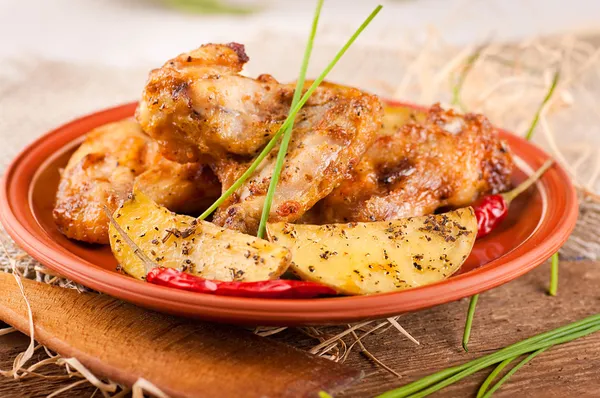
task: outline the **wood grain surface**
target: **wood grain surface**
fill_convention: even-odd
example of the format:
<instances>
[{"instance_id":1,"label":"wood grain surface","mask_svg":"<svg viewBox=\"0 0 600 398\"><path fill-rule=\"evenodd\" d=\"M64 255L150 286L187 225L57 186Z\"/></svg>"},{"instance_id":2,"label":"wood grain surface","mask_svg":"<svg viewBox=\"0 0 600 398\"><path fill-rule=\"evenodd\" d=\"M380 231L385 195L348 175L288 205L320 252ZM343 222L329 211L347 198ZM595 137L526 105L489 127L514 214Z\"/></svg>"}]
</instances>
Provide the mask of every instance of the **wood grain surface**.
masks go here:
<instances>
[{"instance_id":1,"label":"wood grain surface","mask_svg":"<svg viewBox=\"0 0 600 398\"><path fill-rule=\"evenodd\" d=\"M129 386L142 377L173 397L294 397L315 396L322 388L338 390L359 377L360 371L312 355L276 341L260 337L238 327L191 321L146 310L104 295L67 290L28 280L23 280L26 295L33 310L36 340L65 357L75 357L94 373ZM0 319L23 332L28 330L26 306L12 275L0 272Z\"/></svg>"},{"instance_id":2,"label":"wood grain surface","mask_svg":"<svg viewBox=\"0 0 600 398\"><path fill-rule=\"evenodd\" d=\"M367 376L338 396L348 397L371 397L446 367L475 358L536 334L582 318L600 311L600 262L562 262L558 297L549 297L546 293L550 267L546 264L519 279L481 295L474 322L469 354L462 352L461 341L468 300L463 300L416 313L404 315L399 321L422 345L416 346L392 330L380 335L371 335L365 339L366 348L403 376L401 380L381 370L357 351L353 351L346 364L364 371ZM573 342L550 349L519 370L494 396L501 397L600 397L600 332ZM52 381L31 378L18 382L0 378L0 397L32 397L45 396L60 384ZM435 394L436 397L473 397L478 387L490 371L485 370ZM27 340L18 334L0 337L0 369L8 368L17 352L26 348ZM308 348L316 342L300 333L291 330L275 336L274 340L291 343L300 348ZM61 397L82 397L91 395L95 388L85 387L61 395Z\"/></svg>"}]
</instances>

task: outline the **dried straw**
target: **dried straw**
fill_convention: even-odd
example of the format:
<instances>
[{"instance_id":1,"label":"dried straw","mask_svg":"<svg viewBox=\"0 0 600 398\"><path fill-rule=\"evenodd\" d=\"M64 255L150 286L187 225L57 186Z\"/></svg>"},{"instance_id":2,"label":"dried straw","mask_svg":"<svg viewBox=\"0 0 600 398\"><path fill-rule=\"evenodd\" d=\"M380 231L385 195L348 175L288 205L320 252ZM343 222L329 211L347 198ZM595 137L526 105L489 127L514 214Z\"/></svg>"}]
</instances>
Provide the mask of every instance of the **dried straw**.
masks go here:
<instances>
[{"instance_id":1,"label":"dried straw","mask_svg":"<svg viewBox=\"0 0 600 398\"><path fill-rule=\"evenodd\" d=\"M380 360L369 351L366 348L363 343L359 338L353 330L351 333L353 337L354 337L360 348L362 353L370 359L377 365L398 378L401 378L401 375L389 367Z\"/></svg>"},{"instance_id":2,"label":"dried straw","mask_svg":"<svg viewBox=\"0 0 600 398\"><path fill-rule=\"evenodd\" d=\"M23 366L33 355L35 347L33 315L30 304L25 294L24 288L21 279L21 275L17 267L16 261L10 256L7 248L2 238L0 240L0 244L10 263L13 275L19 287L22 296L26 304L29 323L29 329L30 343L27 349L23 352L17 355L15 359L11 370L5 371L0 370L0 375L7 377L13 377L14 379L18 379L22 377L19 373L19 371Z\"/></svg>"}]
</instances>

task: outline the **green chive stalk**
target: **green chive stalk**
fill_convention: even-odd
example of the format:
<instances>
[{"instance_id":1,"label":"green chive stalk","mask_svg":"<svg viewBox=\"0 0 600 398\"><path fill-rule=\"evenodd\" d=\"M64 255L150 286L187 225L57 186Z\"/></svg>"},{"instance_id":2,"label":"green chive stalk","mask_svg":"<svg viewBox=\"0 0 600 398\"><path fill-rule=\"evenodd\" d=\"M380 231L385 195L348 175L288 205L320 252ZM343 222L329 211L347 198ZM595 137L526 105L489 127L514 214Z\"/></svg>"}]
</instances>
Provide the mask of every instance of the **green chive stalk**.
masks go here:
<instances>
[{"instance_id":1,"label":"green chive stalk","mask_svg":"<svg viewBox=\"0 0 600 398\"><path fill-rule=\"evenodd\" d=\"M539 117L543 108L551 98L560 78L560 74L558 70L554 74L551 85L546 95L535 114L534 118L525 136L526 140L532 139L533 132L539 121ZM464 109L460 102L460 91L466 75L471 70L473 63L479 58L481 51L486 47L482 44L469 58L457 85L453 89L453 99L452 104L459 105ZM465 352L469 352L467 346L470 336L473 318L478 298L478 294L471 297L463 337L462 345ZM550 281L549 294L554 297L557 294L558 282L559 258L557 252L551 257L551 277Z\"/></svg>"},{"instance_id":2,"label":"green chive stalk","mask_svg":"<svg viewBox=\"0 0 600 398\"><path fill-rule=\"evenodd\" d=\"M479 296L479 294L475 294L477 295L472 296L470 300L465 327L463 335L462 345L465 352L468 352L468 342L469 342L472 325L473 320L476 307Z\"/></svg>"},{"instance_id":3,"label":"green chive stalk","mask_svg":"<svg viewBox=\"0 0 600 398\"><path fill-rule=\"evenodd\" d=\"M483 398L492 381L501 373L504 368L517 358L517 356L509 358L501 362L492 372L481 385L476 397L477 398ZM581 328L585 328L588 326L586 325L579 327L580 329L575 328L574 331L580 330ZM511 375L515 373L521 366L516 365L518 366L511 374ZM545 339L544 342L551 339ZM507 377L503 382L502 383L508 379ZM500 387L498 386L495 390Z\"/></svg>"},{"instance_id":4,"label":"green chive stalk","mask_svg":"<svg viewBox=\"0 0 600 398\"><path fill-rule=\"evenodd\" d=\"M532 138L534 130L538 123L541 112L552 96L554 92L560 78L560 72L557 70L554 74L552 82L550 87L545 97L538 108L534 116L534 118L528 130L525 135L525 139L529 140Z\"/></svg>"},{"instance_id":5,"label":"green chive stalk","mask_svg":"<svg viewBox=\"0 0 600 398\"><path fill-rule=\"evenodd\" d=\"M496 352L458 366L451 367L394 390L382 394L378 398L423 397L441 389L491 365L531 352L577 339L600 330L600 313L584 319L532 337L504 348Z\"/></svg>"},{"instance_id":6,"label":"green chive stalk","mask_svg":"<svg viewBox=\"0 0 600 398\"><path fill-rule=\"evenodd\" d=\"M461 97L461 92L466 78L479 58L484 49L487 47L488 43L487 42L478 46L475 50L467 59L458 78L456 83L452 89L452 95L451 104L460 108L464 113L466 110L466 108L462 102Z\"/></svg>"},{"instance_id":7,"label":"green chive stalk","mask_svg":"<svg viewBox=\"0 0 600 398\"><path fill-rule=\"evenodd\" d=\"M480 387L477 394L476 398L482 398L485 394L491 383L502 371L509 364L518 357L513 357L505 360L501 362L496 367L485 380Z\"/></svg>"},{"instance_id":8,"label":"green chive stalk","mask_svg":"<svg viewBox=\"0 0 600 398\"><path fill-rule=\"evenodd\" d=\"M383 7L379 4L354 34L336 55L326 68L314 81L290 113L277 132L239 179L233 183L231 187L224 192L210 207L199 216L200 220L204 219L211 214L233 194L236 190L240 188L243 184L254 172L259 165L268 155L275 146L285 130L292 124L294 119L302 107L337 63L357 37L375 17Z\"/></svg>"},{"instance_id":9,"label":"green chive stalk","mask_svg":"<svg viewBox=\"0 0 600 398\"><path fill-rule=\"evenodd\" d=\"M550 87L546 95L537 110L530 126L525 135L525 139L528 140L532 138L534 130L538 123L541 112L551 98L560 79L560 73L558 69L554 74ZM548 293L552 296L556 296L558 287L558 276L559 260L558 253L555 253L551 259L551 272L550 285Z\"/></svg>"},{"instance_id":10,"label":"green chive stalk","mask_svg":"<svg viewBox=\"0 0 600 398\"><path fill-rule=\"evenodd\" d=\"M505 375L488 391L481 398L490 398L495 391L500 388L502 384L506 382L511 376L523 366L535 357L543 352L550 347L544 347L533 352L520 362Z\"/></svg>"},{"instance_id":11,"label":"green chive stalk","mask_svg":"<svg viewBox=\"0 0 600 398\"><path fill-rule=\"evenodd\" d=\"M266 196L260 222L258 229L257 235L260 239L264 236L266 225L269 215L276 187L280 176L293 128L295 117L289 127L285 131L280 146L277 158L276 163ZM298 104L304 85L307 70L313 47L314 40L323 3L323 0L318 0L311 28L305 50L304 55L291 106L292 109Z\"/></svg>"},{"instance_id":12,"label":"green chive stalk","mask_svg":"<svg viewBox=\"0 0 600 398\"><path fill-rule=\"evenodd\" d=\"M476 47L473 53L469 55L456 82L452 89L452 95L451 104L460 108L464 113L467 109L462 102L461 97L461 93L465 80L488 43L486 42ZM479 295L478 294L471 297L468 310L463 336L462 345L465 352L468 352L468 342L470 338L471 331L475 310Z\"/></svg>"},{"instance_id":13,"label":"green chive stalk","mask_svg":"<svg viewBox=\"0 0 600 398\"><path fill-rule=\"evenodd\" d=\"M559 257L558 253L555 253L551 258L551 276L550 280L549 293L552 297L557 295L558 285L559 261Z\"/></svg>"}]
</instances>

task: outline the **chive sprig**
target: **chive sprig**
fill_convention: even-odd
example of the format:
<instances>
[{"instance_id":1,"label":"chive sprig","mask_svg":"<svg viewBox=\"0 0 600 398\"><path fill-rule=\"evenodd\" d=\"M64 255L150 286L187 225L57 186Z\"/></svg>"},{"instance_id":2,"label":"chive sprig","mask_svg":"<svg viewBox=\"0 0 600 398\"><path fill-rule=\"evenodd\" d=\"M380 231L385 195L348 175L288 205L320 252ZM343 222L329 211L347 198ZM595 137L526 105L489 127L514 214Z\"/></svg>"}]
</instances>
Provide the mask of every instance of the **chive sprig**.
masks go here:
<instances>
[{"instance_id":1,"label":"chive sprig","mask_svg":"<svg viewBox=\"0 0 600 398\"><path fill-rule=\"evenodd\" d=\"M479 388L476 398L482 398L485 394L493 380L499 375L506 366L510 364L513 360L518 357L512 357L500 362L488 376Z\"/></svg>"},{"instance_id":2,"label":"chive sprig","mask_svg":"<svg viewBox=\"0 0 600 398\"><path fill-rule=\"evenodd\" d=\"M525 140L529 140L533 137L533 132L538 123L541 112L551 98L560 79L560 73L558 70L554 73L552 82L547 93L536 112L532 121L525 135ZM475 309L479 295L477 294L471 297L464 330L462 344L465 351L469 352L467 347L470 336ZM557 252L552 255L551 260L551 272L550 283L548 293L552 296L556 296L558 288L559 256ZM479 49L468 59L471 60L474 56L476 60L479 56L481 49ZM456 106L459 97L455 96L454 102ZM543 168L534 173L545 172L545 168ZM512 200L513 197L504 199ZM553 163L547 163L548 167ZM460 93L460 89L454 89L459 91ZM521 192L517 192L515 196ZM534 176L529 177L534 179Z\"/></svg>"},{"instance_id":3,"label":"chive sprig","mask_svg":"<svg viewBox=\"0 0 600 398\"><path fill-rule=\"evenodd\" d=\"M317 88L354 42L360 33L366 28L383 7L378 5L346 43L339 51L328 65L318 77L313 82L295 106L292 106L288 116L275 134L259 154L248 168L219 198L198 217L202 220L211 214L231 196L236 191L237 191L252 174L275 146L285 131L292 125L297 114Z\"/></svg>"},{"instance_id":4,"label":"chive sprig","mask_svg":"<svg viewBox=\"0 0 600 398\"><path fill-rule=\"evenodd\" d=\"M468 352L468 344L470 337L473 320L477 303L480 294L474 294L470 299L468 310L462 342L462 345L465 352Z\"/></svg>"},{"instance_id":5,"label":"chive sprig","mask_svg":"<svg viewBox=\"0 0 600 398\"><path fill-rule=\"evenodd\" d=\"M519 369L531 360L536 356L540 354L550 347L544 347L533 352L520 362L508 372L488 391L483 390L484 394L480 398L487 398L491 397L493 393L515 373ZM510 359L508 363L515 359L514 359ZM505 361L501 362L504 363Z\"/></svg>"},{"instance_id":6,"label":"chive sprig","mask_svg":"<svg viewBox=\"0 0 600 398\"><path fill-rule=\"evenodd\" d=\"M550 284L548 293L552 296L557 296L558 284L559 262L558 252L551 257L551 273Z\"/></svg>"},{"instance_id":7,"label":"chive sprig","mask_svg":"<svg viewBox=\"0 0 600 398\"><path fill-rule=\"evenodd\" d=\"M584 319L532 337L504 348L496 352L460 365L446 369L394 390L382 394L378 398L424 397L458 381L478 371L498 363L502 365L503 361L508 361L498 370L497 374L512 360L524 354L531 353L539 354L548 348L580 338L600 330L600 313ZM498 382L500 384L487 391L484 390L483 396L493 389L494 391L512 375L518 368ZM522 367L527 361L523 361L517 366ZM530 355L526 360L530 360L534 357ZM487 383L486 388L491 383Z\"/></svg>"},{"instance_id":8,"label":"chive sprig","mask_svg":"<svg viewBox=\"0 0 600 398\"><path fill-rule=\"evenodd\" d=\"M556 69L550 87L543 100L540 104L536 112L529 128L525 135L525 139L529 140L533 137L533 133L537 125L542 111L551 98L560 79L560 71ZM557 251L551 258L551 271L550 284L548 292L551 296L556 296L558 287L559 256Z\"/></svg>"},{"instance_id":9,"label":"chive sprig","mask_svg":"<svg viewBox=\"0 0 600 398\"><path fill-rule=\"evenodd\" d=\"M477 46L473 52L469 56L464 64L455 84L452 88L452 95L451 104L459 107L461 111L466 112L466 108L461 98L461 92L465 81L477 61L480 57L485 48L489 45L489 39L487 41Z\"/></svg>"},{"instance_id":10,"label":"chive sprig","mask_svg":"<svg viewBox=\"0 0 600 398\"><path fill-rule=\"evenodd\" d=\"M295 118L283 134L277 158L276 163L265 199L257 235L261 239L264 235L275 191L281 172L287 151ZM318 0L308 40L306 46L302 63L292 101L291 108L293 108L298 104L304 85L306 73L312 52L314 40L323 3L323 0Z\"/></svg>"},{"instance_id":11,"label":"chive sprig","mask_svg":"<svg viewBox=\"0 0 600 398\"><path fill-rule=\"evenodd\" d=\"M533 137L533 133L536 126L539 120L540 115L542 111L548 102L551 98L559 81L560 77L560 73L557 69L554 74L550 87L543 100L540 104L535 114L531 124L525 135L525 139L529 140Z\"/></svg>"}]
</instances>

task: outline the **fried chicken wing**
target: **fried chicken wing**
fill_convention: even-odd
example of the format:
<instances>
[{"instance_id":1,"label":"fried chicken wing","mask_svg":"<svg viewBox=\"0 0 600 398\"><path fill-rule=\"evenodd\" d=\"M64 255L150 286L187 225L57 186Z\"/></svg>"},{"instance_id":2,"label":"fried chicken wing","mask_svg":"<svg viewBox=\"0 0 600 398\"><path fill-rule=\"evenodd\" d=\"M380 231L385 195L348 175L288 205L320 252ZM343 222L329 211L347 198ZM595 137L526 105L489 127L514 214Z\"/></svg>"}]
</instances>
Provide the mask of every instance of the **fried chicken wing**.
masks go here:
<instances>
[{"instance_id":1,"label":"fried chicken wing","mask_svg":"<svg viewBox=\"0 0 600 398\"><path fill-rule=\"evenodd\" d=\"M320 199L330 193L344 179L348 177L351 170L358 163L372 141L380 123L380 107L379 102L355 89L325 83L323 89L318 91L301 112L294 127L291 140L269 217L270 221L295 221ZM265 198L275 165L277 149L257 170L252 178L223 206L216 213L214 221L229 228L250 232L255 232L258 226ZM227 166L221 166L218 170L227 170ZM235 166L235 170L240 170L239 166Z\"/></svg>"},{"instance_id":2,"label":"fried chicken wing","mask_svg":"<svg viewBox=\"0 0 600 398\"><path fill-rule=\"evenodd\" d=\"M108 220L103 209L106 205L112 212L130 194L134 185L159 203L174 211L187 212L197 212L208 206L219 194L220 186L213 173L207 166L197 163L181 164L170 161L161 156L158 150L158 145L143 134L138 124L132 120L125 120L100 127L90 132L83 143L74 153L62 173L53 213L55 222L60 231L70 238L91 243L108 244Z\"/></svg>"},{"instance_id":3,"label":"fried chicken wing","mask_svg":"<svg viewBox=\"0 0 600 398\"><path fill-rule=\"evenodd\" d=\"M151 72L136 114L142 129L161 144L164 154L171 159L183 162L197 161L208 154L214 159L228 154L253 155L269 141L286 117L294 88L282 85L268 75L262 75L257 80L239 75L247 59L243 45L232 43L226 45L208 44L170 60L162 67Z\"/></svg>"},{"instance_id":4,"label":"fried chicken wing","mask_svg":"<svg viewBox=\"0 0 600 398\"><path fill-rule=\"evenodd\" d=\"M227 189L248 166L254 156L275 134L288 114L295 88L293 84L280 84L272 77L265 75L252 79L238 75L247 59L242 45L232 43L227 45L208 44L187 54L182 54L151 73L136 115L144 131L159 142L166 156L178 161L201 160L209 163L221 181L223 189ZM323 82L297 116L284 166L269 217L269 221L295 221L319 200L327 195L345 179L372 143L381 123L383 111L379 99L356 89ZM248 233L256 233L278 150L274 150L249 180L219 208L214 218L214 223Z\"/></svg>"},{"instance_id":5,"label":"fried chicken wing","mask_svg":"<svg viewBox=\"0 0 600 398\"><path fill-rule=\"evenodd\" d=\"M304 221L324 223L388 220L430 214L440 207L459 207L467 205L481 195L506 191L510 186L510 178L513 167L512 157L505 142L500 139L488 120L482 115L470 114L460 115L450 110L445 111L438 105L434 105L425 116L425 121L407 123L393 134L380 136L371 147L347 180L317 205L311 213L306 215Z\"/></svg>"}]
</instances>

